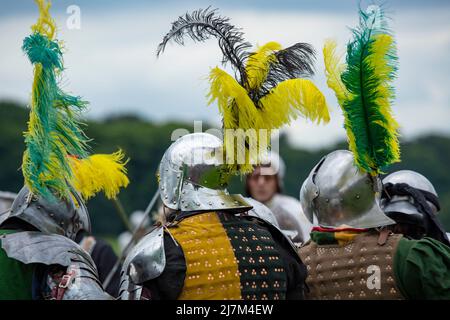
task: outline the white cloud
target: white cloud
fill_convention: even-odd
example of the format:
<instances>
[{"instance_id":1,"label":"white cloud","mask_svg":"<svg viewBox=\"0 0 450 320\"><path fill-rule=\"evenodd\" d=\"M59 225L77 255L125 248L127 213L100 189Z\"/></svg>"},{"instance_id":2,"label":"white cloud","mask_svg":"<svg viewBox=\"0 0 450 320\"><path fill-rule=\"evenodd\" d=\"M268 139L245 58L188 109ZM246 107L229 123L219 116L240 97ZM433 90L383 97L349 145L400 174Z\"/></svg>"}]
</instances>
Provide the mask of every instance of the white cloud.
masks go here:
<instances>
[{"instance_id":1,"label":"white cloud","mask_svg":"<svg viewBox=\"0 0 450 320\"><path fill-rule=\"evenodd\" d=\"M188 40L185 47L170 45L158 60L155 56L156 46L169 28L171 21L177 17L178 11L170 8L144 11L106 11L102 13L82 9L82 30L66 30L64 16L56 16L60 28L59 37L65 40L67 51L65 55L66 71L64 83L65 88L91 101L90 117L99 117L118 112L137 112L153 119L164 120L175 118L179 120L208 120L220 124L218 112L214 106L206 107L207 84L204 79L210 68L219 64L221 55L215 40L210 40L203 44L194 44ZM429 131L450 133L449 125L450 113L449 77L450 61L448 54L450 47L450 12L434 9L404 10L395 14L393 28L397 35L400 59L399 79L397 83L398 98L394 109L405 137L412 137ZM324 39L334 36L343 47L351 35L347 27L357 24L357 12L335 14L309 11L304 13L293 11L222 10L222 14L232 17L232 22L242 27L248 40L254 44L261 44L267 41L276 40L287 46L299 41L312 43L318 51L317 75L315 81L325 94L332 109L332 120L328 126L315 126L298 119L286 130L292 142L303 147L318 148L344 138L341 113L332 92L327 88L323 72L321 49ZM28 33L35 16L21 16L0 20L0 41L2 45L2 58L0 62L0 98L11 98L27 101L31 85L32 71L28 61L20 50L21 41Z\"/></svg>"}]
</instances>

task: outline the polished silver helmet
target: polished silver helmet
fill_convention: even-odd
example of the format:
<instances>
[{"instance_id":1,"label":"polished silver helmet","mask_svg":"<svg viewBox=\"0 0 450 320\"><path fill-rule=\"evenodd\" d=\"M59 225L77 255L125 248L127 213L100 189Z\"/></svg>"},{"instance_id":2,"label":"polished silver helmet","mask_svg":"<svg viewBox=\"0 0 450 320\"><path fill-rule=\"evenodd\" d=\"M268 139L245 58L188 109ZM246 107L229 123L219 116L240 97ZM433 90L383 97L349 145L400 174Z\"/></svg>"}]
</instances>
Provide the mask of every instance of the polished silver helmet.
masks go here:
<instances>
[{"instance_id":1,"label":"polished silver helmet","mask_svg":"<svg viewBox=\"0 0 450 320\"><path fill-rule=\"evenodd\" d=\"M337 150L324 157L320 161L313 169L303 184L300 193L300 200L305 214L312 223L313 215L317 216L318 224L323 227L334 228L345 226L355 228L372 228L395 224L395 222L384 214L379 205L381 188L381 180L377 177L373 177L366 173L361 172L355 165L353 154L349 151Z\"/></svg>"},{"instance_id":2,"label":"polished silver helmet","mask_svg":"<svg viewBox=\"0 0 450 320\"><path fill-rule=\"evenodd\" d=\"M431 182L424 176L414 171L408 170L401 170L386 176L383 180L383 185L392 184L392 185L399 184L406 184L413 188L431 193L437 197L437 193ZM419 216L420 218L423 214L416 206L414 200L409 196L392 195L390 198L384 196L381 202L381 207L388 216L391 213L400 213ZM427 201L435 214L438 210L433 203Z\"/></svg>"},{"instance_id":3,"label":"polished silver helmet","mask_svg":"<svg viewBox=\"0 0 450 320\"><path fill-rule=\"evenodd\" d=\"M241 195L233 195L229 194L226 188L228 179L226 167L223 163L222 141L214 135L203 133L192 133L184 136L175 141L168 149L165 153L160 163L158 171L159 187L162 200L165 206L173 210L187 211L224 210L231 209L238 211L247 211L252 207L245 201Z\"/></svg>"},{"instance_id":4,"label":"polished silver helmet","mask_svg":"<svg viewBox=\"0 0 450 320\"><path fill-rule=\"evenodd\" d=\"M85 230L90 232L90 221L87 209L84 203L80 197L76 192L72 193L79 205L77 206L73 200L68 201L58 200L47 200L37 195L31 194L27 187L23 187L18 194L13 203L9 213L0 216L0 225L9 219L16 218L25 221L44 233L62 235L74 239L77 233L81 230Z\"/></svg>"}]
</instances>

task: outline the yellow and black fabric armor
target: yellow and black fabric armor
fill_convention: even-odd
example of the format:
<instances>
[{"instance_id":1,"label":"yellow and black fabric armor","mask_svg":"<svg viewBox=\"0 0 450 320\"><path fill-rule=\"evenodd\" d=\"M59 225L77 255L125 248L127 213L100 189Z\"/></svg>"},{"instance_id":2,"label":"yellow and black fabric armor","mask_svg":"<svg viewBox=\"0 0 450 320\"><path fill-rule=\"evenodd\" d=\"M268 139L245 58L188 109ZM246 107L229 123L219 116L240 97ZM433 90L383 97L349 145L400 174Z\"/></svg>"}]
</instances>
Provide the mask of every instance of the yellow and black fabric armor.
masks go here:
<instances>
[{"instance_id":1,"label":"yellow and black fabric armor","mask_svg":"<svg viewBox=\"0 0 450 320\"><path fill-rule=\"evenodd\" d=\"M293 298L302 298L303 294L304 273L303 266L293 250L289 251L283 242L272 235L266 225L225 212L207 212L188 216L168 226L165 236L166 268L162 275L157 280L146 283L147 294L153 299L212 300L271 300L286 299L288 294Z\"/></svg>"}]
</instances>

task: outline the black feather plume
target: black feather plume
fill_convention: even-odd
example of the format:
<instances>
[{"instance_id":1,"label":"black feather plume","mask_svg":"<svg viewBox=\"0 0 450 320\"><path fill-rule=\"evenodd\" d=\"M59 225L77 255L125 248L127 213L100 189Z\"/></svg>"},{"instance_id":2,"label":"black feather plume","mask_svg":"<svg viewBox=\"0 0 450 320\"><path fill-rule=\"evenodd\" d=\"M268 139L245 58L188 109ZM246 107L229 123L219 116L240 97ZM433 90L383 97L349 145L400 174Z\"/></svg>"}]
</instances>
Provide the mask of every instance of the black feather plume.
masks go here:
<instances>
[{"instance_id":1,"label":"black feather plume","mask_svg":"<svg viewBox=\"0 0 450 320\"><path fill-rule=\"evenodd\" d=\"M198 42L207 40L212 36L216 37L219 42L219 46L223 54L222 64L230 62L233 68L240 74L240 84L246 87L247 78L245 70L245 62L249 54L247 50L251 48L251 44L245 41L241 30L229 23L229 18L223 17L216 14L216 9L209 8L193 11L191 14L187 13L183 16L180 16L176 21L172 23L172 28L164 37L157 50L157 57L164 51L167 44L171 40L183 46L185 35Z\"/></svg>"},{"instance_id":2,"label":"black feather plume","mask_svg":"<svg viewBox=\"0 0 450 320\"><path fill-rule=\"evenodd\" d=\"M257 98L258 99L267 94L279 83L286 80L291 79L310 77L314 75L314 65L316 57L314 48L310 44L304 43L298 43L294 45L276 52L273 54L277 57L271 64L265 81L258 90L254 93Z\"/></svg>"}]
</instances>

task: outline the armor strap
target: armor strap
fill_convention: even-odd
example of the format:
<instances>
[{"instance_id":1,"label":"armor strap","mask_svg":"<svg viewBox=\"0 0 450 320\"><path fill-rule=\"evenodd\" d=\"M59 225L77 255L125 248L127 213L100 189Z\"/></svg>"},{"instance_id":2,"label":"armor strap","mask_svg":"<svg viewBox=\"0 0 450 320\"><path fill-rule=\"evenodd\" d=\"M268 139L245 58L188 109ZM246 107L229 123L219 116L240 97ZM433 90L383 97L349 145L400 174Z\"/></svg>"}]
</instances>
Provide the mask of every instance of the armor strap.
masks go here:
<instances>
[{"instance_id":1,"label":"armor strap","mask_svg":"<svg viewBox=\"0 0 450 320\"><path fill-rule=\"evenodd\" d=\"M383 229L379 232L379 236L378 239L377 244L381 246L385 245L388 239L388 237L393 233L388 229Z\"/></svg>"},{"instance_id":2,"label":"armor strap","mask_svg":"<svg viewBox=\"0 0 450 320\"><path fill-rule=\"evenodd\" d=\"M59 284L52 289L52 298L56 300L62 300L66 291L69 287L76 275L74 270L70 270L70 271L63 275L60 279Z\"/></svg>"}]
</instances>

